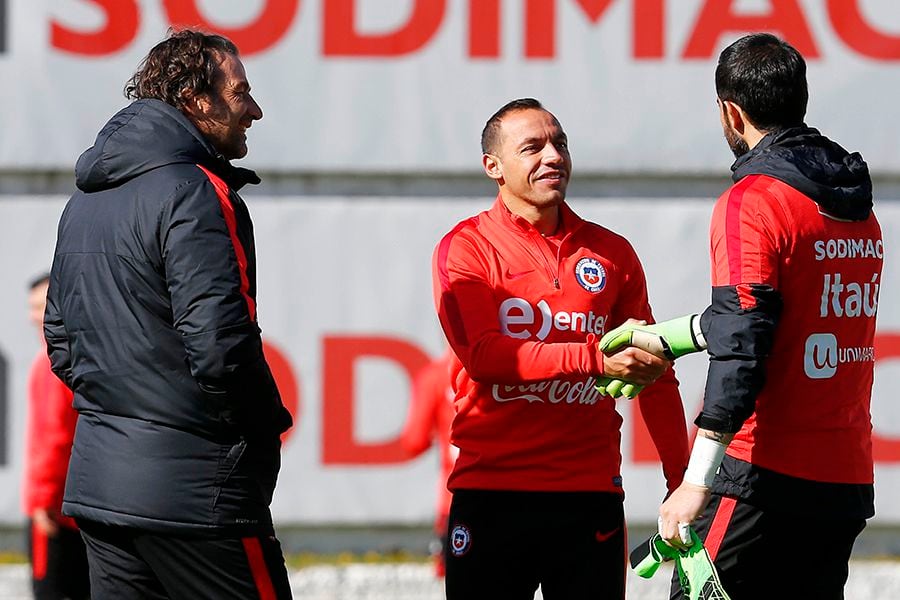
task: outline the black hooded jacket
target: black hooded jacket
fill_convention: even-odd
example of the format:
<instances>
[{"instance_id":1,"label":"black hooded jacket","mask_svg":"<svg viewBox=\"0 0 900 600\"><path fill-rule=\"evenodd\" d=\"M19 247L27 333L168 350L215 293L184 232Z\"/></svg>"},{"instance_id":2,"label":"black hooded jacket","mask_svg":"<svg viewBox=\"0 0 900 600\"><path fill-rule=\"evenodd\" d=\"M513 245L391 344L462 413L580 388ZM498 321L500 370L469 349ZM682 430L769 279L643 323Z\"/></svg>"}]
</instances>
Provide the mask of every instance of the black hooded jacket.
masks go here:
<instances>
[{"instance_id":1,"label":"black hooded jacket","mask_svg":"<svg viewBox=\"0 0 900 600\"><path fill-rule=\"evenodd\" d=\"M767 359L773 347L784 304L781 292L768 285L748 285L753 300L749 307L742 305L738 289L732 285L713 286L711 306L701 315L701 326L709 346L710 362L703 409L695 422L699 427L718 432L736 433L755 410L757 397L766 383ZM841 221L857 222L868 220L873 208L872 184L867 166L859 153L850 153L812 128L801 126L767 134L750 152L738 158L732 167L735 185L751 175L764 175L782 182L816 203L819 212ZM752 502L778 510L799 510L818 515L866 518L874 512L872 485L819 483L787 476L726 456L713 488L715 492L736 495Z\"/></svg>"},{"instance_id":2,"label":"black hooded jacket","mask_svg":"<svg viewBox=\"0 0 900 600\"><path fill-rule=\"evenodd\" d=\"M252 171L230 166L179 110L157 100L139 100L114 115L76 165L77 192L71 197L60 219L45 321L45 335L54 372L74 390L79 418L68 475L63 510L69 516L157 531L225 533L264 532L272 529L269 507L280 464L280 436L291 424L264 356L256 317L255 254L251 218L237 191L243 184L260 182Z\"/></svg>"}]
</instances>

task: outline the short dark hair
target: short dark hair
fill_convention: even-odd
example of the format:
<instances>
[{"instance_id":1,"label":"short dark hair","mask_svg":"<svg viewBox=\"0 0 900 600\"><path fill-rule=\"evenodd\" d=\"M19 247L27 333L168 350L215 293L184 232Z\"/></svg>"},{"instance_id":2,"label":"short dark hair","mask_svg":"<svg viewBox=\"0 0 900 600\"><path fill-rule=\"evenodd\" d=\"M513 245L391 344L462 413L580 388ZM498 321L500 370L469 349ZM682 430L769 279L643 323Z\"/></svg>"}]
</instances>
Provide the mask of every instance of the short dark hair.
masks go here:
<instances>
[{"instance_id":1,"label":"short dark hair","mask_svg":"<svg viewBox=\"0 0 900 600\"><path fill-rule=\"evenodd\" d=\"M126 98L133 99L155 98L180 109L190 96L206 93L211 90L218 76L219 53L238 55L237 46L226 37L193 29L174 30L170 28L166 38L154 46L143 60L138 69L125 85L124 92Z\"/></svg>"},{"instance_id":2,"label":"short dark hair","mask_svg":"<svg viewBox=\"0 0 900 600\"><path fill-rule=\"evenodd\" d=\"M805 60L793 46L770 33L754 33L740 38L722 51L719 57L715 75L716 91L720 100L733 102L743 109L754 126L762 131L769 132L803 124L808 102L808 92Z\"/></svg>"},{"instance_id":3,"label":"short dark hair","mask_svg":"<svg viewBox=\"0 0 900 600\"><path fill-rule=\"evenodd\" d=\"M546 110L540 102L533 98L520 98L509 102L502 107L489 118L483 129L481 137L481 149L484 154L495 152L500 138L500 125L504 116L511 112L519 110L532 109Z\"/></svg>"},{"instance_id":4,"label":"short dark hair","mask_svg":"<svg viewBox=\"0 0 900 600\"><path fill-rule=\"evenodd\" d=\"M33 290L42 284L49 283L50 279L50 272L43 272L36 276L31 279L28 284L28 289Z\"/></svg>"}]
</instances>

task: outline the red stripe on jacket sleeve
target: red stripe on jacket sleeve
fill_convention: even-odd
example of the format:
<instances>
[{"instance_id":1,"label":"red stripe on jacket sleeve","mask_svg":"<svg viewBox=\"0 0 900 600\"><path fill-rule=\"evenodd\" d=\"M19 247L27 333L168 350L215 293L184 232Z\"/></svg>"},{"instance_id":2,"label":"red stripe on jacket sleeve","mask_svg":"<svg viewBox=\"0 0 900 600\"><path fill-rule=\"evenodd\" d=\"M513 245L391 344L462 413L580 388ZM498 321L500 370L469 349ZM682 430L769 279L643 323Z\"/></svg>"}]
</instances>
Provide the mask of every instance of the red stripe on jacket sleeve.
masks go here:
<instances>
[{"instance_id":1,"label":"red stripe on jacket sleeve","mask_svg":"<svg viewBox=\"0 0 900 600\"><path fill-rule=\"evenodd\" d=\"M223 180L201 165L197 165L209 178L215 189L226 223L238 263L240 278L240 291L246 302L251 321L256 321L256 312L255 301L249 294L249 279L247 275L247 261L246 254L237 234L237 224L233 206L230 199L230 192L228 186Z\"/></svg>"},{"instance_id":2,"label":"red stripe on jacket sleeve","mask_svg":"<svg viewBox=\"0 0 900 600\"><path fill-rule=\"evenodd\" d=\"M742 251L744 246L742 220L742 215L744 195L747 189L759 176L748 176L732 188L729 193L725 218L725 231L730 281L732 285L742 283Z\"/></svg>"},{"instance_id":3,"label":"red stripe on jacket sleeve","mask_svg":"<svg viewBox=\"0 0 900 600\"><path fill-rule=\"evenodd\" d=\"M260 596L260 600L277 600L273 584L266 565L261 545L259 539L252 537L242 538L243 544L250 568L252 576Z\"/></svg>"},{"instance_id":4,"label":"red stripe on jacket sleeve","mask_svg":"<svg viewBox=\"0 0 900 600\"><path fill-rule=\"evenodd\" d=\"M741 307L747 309L756 305L756 299L752 294L749 284L761 282L758 271L759 251L759 240L752 237L753 229L744 224L748 217L745 213L748 209L744 194L761 176L753 175L744 178L729 191L725 215L725 236L727 252L728 284L735 287ZM756 267L757 273L748 281L749 269L752 270ZM750 221L755 223L755 217L749 217Z\"/></svg>"}]
</instances>

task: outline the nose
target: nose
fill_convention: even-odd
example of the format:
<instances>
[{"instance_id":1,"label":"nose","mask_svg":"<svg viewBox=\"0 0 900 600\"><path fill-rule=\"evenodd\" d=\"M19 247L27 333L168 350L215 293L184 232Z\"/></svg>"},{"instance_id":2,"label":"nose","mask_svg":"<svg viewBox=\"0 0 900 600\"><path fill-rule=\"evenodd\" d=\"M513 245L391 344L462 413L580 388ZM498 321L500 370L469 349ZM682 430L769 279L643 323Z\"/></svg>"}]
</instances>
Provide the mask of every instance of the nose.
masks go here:
<instances>
[{"instance_id":1,"label":"nose","mask_svg":"<svg viewBox=\"0 0 900 600\"><path fill-rule=\"evenodd\" d=\"M543 158L543 162L547 164L559 164L564 162L563 152L552 143L549 143L545 146Z\"/></svg>"},{"instance_id":2,"label":"nose","mask_svg":"<svg viewBox=\"0 0 900 600\"><path fill-rule=\"evenodd\" d=\"M258 120L262 119L263 115L262 109L253 97L251 95L250 100L250 106L247 112L249 117L254 120Z\"/></svg>"}]
</instances>

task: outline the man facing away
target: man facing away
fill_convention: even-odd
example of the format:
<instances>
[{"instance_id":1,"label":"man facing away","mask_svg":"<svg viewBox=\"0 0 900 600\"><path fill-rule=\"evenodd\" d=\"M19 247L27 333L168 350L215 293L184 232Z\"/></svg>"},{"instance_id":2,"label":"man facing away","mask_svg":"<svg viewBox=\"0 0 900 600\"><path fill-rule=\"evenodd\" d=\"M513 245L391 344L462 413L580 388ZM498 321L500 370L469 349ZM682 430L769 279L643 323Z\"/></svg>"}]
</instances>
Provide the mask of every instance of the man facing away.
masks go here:
<instances>
[{"instance_id":1,"label":"man facing away","mask_svg":"<svg viewBox=\"0 0 900 600\"><path fill-rule=\"evenodd\" d=\"M263 113L253 98L236 46L224 37L186 29L171 34L151 50L124 90L135 101L112 117L76 164L77 187L60 218L44 331L54 372L74 390L74 404L79 414L62 511L77 520L88 547L93 598L291 598L282 551L274 531L269 507L280 465L280 434L292 425L266 361L257 320L254 240L249 211L236 190L260 179L251 171L229 164L247 154L246 131Z\"/></svg>"},{"instance_id":2,"label":"man facing away","mask_svg":"<svg viewBox=\"0 0 900 600\"><path fill-rule=\"evenodd\" d=\"M460 450L447 486L453 491L445 581L448 600L532 598L539 584L545 599L624 598L626 538L620 465L620 418L611 399L594 390L596 376L621 377L648 386L637 402L660 454L669 490L679 485L687 459L686 425L677 383L669 362L633 347L605 357L596 341L609 328L631 317L652 320L643 270L635 251L623 237L577 216L564 200L572 166L566 135L557 118L532 98L508 102L489 119L482 134L483 166L487 176L498 183L499 195L491 208L459 223L438 243L434 255L434 290L439 319L453 352L452 373L456 412L450 441Z\"/></svg>"},{"instance_id":3,"label":"man facing away","mask_svg":"<svg viewBox=\"0 0 900 600\"><path fill-rule=\"evenodd\" d=\"M870 409L874 367L874 340L883 251L881 228L872 210L872 185L865 161L803 123L808 101L805 60L792 46L772 35L760 33L742 37L720 53L715 77L720 118L726 139L737 159L732 168L734 185L718 199L711 221L712 305L700 316L658 324L673 339L683 335L673 324L699 330L695 350L708 346L710 362L699 428L683 483L660 508L660 533L674 545L682 545L678 524L693 523L716 566L722 583L732 600L767 598L842 599L853 543L875 511ZM678 585L673 585L672 598L684 597Z\"/></svg>"},{"instance_id":4,"label":"man facing away","mask_svg":"<svg viewBox=\"0 0 900 600\"><path fill-rule=\"evenodd\" d=\"M79 600L90 598L88 567L85 546L74 520L61 514L64 487L78 413L72 408L72 391L52 373L43 337L43 320L50 275L45 273L34 279L29 286L28 307L29 319L40 333L41 347L31 366L28 383L28 403L23 484L23 509L28 518L27 545L31 565L32 589L35 600Z\"/></svg>"}]
</instances>

